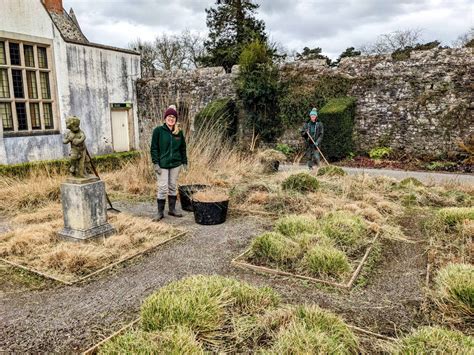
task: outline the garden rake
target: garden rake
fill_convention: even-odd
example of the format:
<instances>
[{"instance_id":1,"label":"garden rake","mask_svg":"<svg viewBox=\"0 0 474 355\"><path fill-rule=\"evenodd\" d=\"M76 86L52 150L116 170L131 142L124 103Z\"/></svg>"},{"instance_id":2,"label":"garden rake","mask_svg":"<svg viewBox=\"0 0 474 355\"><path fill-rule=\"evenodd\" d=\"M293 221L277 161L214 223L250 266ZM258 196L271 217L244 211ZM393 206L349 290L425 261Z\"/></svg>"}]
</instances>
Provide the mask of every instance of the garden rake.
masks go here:
<instances>
[{"instance_id":1,"label":"garden rake","mask_svg":"<svg viewBox=\"0 0 474 355\"><path fill-rule=\"evenodd\" d=\"M329 163L322 152L318 146L315 142L311 135L310 134L308 129L306 132L308 136L323 158L325 162L329 167L330 164Z\"/></svg>"},{"instance_id":2,"label":"garden rake","mask_svg":"<svg viewBox=\"0 0 474 355\"><path fill-rule=\"evenodd\" d=\"M92 160L92 158L87 148L85 150L91 167L96 177L100 179L98 180L102 180L99 175L95 166ZM105 193L106 199L110 207L106 210L113 211L118 213L122 212L121 211L113 207L112 203L106 191Z\"/></svg>"}]
</instances>

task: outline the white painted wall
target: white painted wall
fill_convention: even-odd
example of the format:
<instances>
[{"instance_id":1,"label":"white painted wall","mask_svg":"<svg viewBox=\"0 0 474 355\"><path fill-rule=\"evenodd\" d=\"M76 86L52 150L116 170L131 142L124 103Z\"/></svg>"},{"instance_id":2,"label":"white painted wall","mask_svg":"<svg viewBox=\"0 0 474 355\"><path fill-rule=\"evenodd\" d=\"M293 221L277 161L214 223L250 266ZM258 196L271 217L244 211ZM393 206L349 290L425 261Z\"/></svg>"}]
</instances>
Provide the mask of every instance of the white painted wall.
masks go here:
<instances>
[{"instance_id":1,"label":"white painted wall","mask_svg":"<svg viewBox=\"0 0 474 355\"><path fill-rule=\"evenodd\" d=\"M66 116L75 115L81 118L81 125L87 137L95 137L96 141L92 142L89 138L88 146L93 154L113 152L112 137L111 114L110 104L129 102L133 103L135 136L138 137L138 125L137 102L135 88L135 83L140 74L140 67L139 56L105 49L67 43L66 50L67 75L69 78L67 94L64 98L64 112ZM138 142L136 138L133 146L138 147Z\"/></svg>"},{"instance_id":2,"label":"white painted wall","mask_svg":"<svg viewBox=\"0 0 474 355\"><path fill-rule=\"evenodd\" d=\"M46 38L53 39L55 35L55 29L48 14L45 10L40 0L0 0L0 30Z\"/></svg>"},{"instance_id":3,"label":"white painted wall","mask_svg":"<svg viewBox=\"0 0 474 355\"><path fill-rule=\"evenodd\" d=\"M129 102L133 104L134 133L135 141L131 144L138 148L138 120L135 82L140 76L140 56L107 49L74 44L65 42L41 3L41 0L0 0L0 36L9 37L12 33L20 36L27 36L53 41L54 71L56 76L57 98L59 113L59 131L65 133L65 119L72 114L80 117L82 121L81 125L88 138L86 142L91 154L105 154L113 151L112 140L110 104L115 103ZM68 154L69 148L61 145L61 135L45 136L9 138L0 137L0 164L11 164L34 160L43 160L60 158Z\"/></svg>"}]
</instances>

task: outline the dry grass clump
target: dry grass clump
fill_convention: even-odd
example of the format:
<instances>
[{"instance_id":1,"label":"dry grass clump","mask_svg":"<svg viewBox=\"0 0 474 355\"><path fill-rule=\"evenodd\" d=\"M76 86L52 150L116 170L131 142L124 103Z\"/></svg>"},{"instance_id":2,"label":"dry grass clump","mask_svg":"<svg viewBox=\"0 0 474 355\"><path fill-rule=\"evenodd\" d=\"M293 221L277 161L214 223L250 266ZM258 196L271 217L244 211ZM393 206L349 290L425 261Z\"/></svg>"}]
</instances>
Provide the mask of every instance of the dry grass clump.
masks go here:
<instances>
[{"instance_id":1,"label":"dry grass clump","mask_svg":"<svg viewBox=\"0 0 474 355\"><path fill-rule=\"evenodd\" d=\"M57 203L52 202L30 213L25 213L16 215L13 219L13 222L17 224L38 224L44 222L48 222L62 218L62 214L61 205Z\"/></svg>"},{"instance_id":2,"label":"dry grass clump","mask_svg":"<svg viewBox=\"0 0 474 355\"><path fill-rule=\"evenodd\" d=\"M96 241L85 244L64 241L58 238L58 232L63 228L63 222L60 214L50 221L42 222L38 217L56 213L61 207L50 205L33 213L30 217L23 215L19 216L17 220L27 225L19 224L11 231L1 235L0 242L0 256L8 260L61 279L65 281L71 281L106 266L106 265L148 249L169 239L179 231L163 224L156 224L147 219L128 215L123 213L110 216L109 222L118 230L116 234L104 240Z\"/></svg>"},{"instance_id":3,"label":"dry grass clump","mask_svg":"<svg viewBox=\"0 0 474 355\"><path fill-rule=\"evenodd\" d=\"M333 246L329 245L319 245L309 250L305 255L300 265L312 275L320 277L332 277L337 279L341 279L345 275L352 269L346 254Z\"/></svg>"},{"instance_id":4,"label":"dry grass clump","mask_svg":"<svg viewBox=\"0 0 474 355\"><path fill-rule=\"evenodd\" d=\"M339 212L331 212L322 219L320 223L321 223L322 232L330 239L334 241L337 245L346 250L351 250L358 249L359 247L367 242L370 232L367 224L363 219L358 216L347 213Z\"/></svg>"},{"instance_id":5,"label":"dry grass clump","mask_svg":"<svg viewBox=\"0 0 474 355\"><path fill-rule=\"evenodd\" d=\"M295 273L338 280L342 279L353 269L346 253L348 251L354 256L369 242L368 236L372 233L367 225L358 216L336 213L329 213L319 220L306 216L290 216L279 219L275 224L274 231L265 233L257 237L252 241L248 258L250 262L260 265L265 265Z\"/></svg>"},{"instance_id":6,"label":"dry grass clump","mask_svg":"<svg viewBox=\"0 0 474 355\"><path fill-rule=\"evenodd\" d=\"M257 153L257 156L262 163L266 163L272 161L278 161L282 162L286 160L286 155L283 153L279 151L272 149L267 149Z\"/></svg>"},{"instance_id":7,"label":"dry grass clump","mask_svg":"<svg viewBox=\"0 0 474 355\"><path fill-rule=\"evenodd\" d=\"M223 191L222 189L214 188L209 188L198 191L194 194L193 195L193 200L200 202L220 202L229 200L229 196L227 192Z\"/></svg>"},{"instance_id":8,"label":"dry grass clump","mask_svg":"<svg viewBox=\"0 0 474 355\"><path fill-rule=\"evenodd\" d=\"M346 176L347 174L342 168L337 166L332 165L328 165L326 166L320 167L317 172L317 175L320 176Z\"/></svg>"},{"instance_id":9,"label":"dry grass clump","mask_svg":"<svg viewBox=\"0 0 474 355\"><path fill-rule=\"evenodd\" d=\"M304 251L302 249L299 243L277 232L268 232L257 237L252 241L251 248L252 259L259 263L268 264L276 264L282 267L291 268L301 257Z\"/></svg>"},{"instance_id":10,"label":"dry grass clump","mask_svg":"<svg viewBox=\"0 0 474 355\"><path fill-rule=\"evenodd\" d=\"M226 340L231 341L233 337L228 328L232 317L263 314L266 309L276 307L279 303L279 296L269 288L256 288L247 284L219 276L196 276L183 280L173 282L147 298L144 302L141 309L141 321L142 329L146 331L161 331L174 326L186 326L195 333L197 339L210 349L225 345Z\"/></svg>"},{"instance_id":11,"label":"dry grass clump","mask_svg":"<svg viewBox=\"0 0 474 355\"><path fill-rule=\"evenodd\" d=\"M472 354L474 351L474 338L470 336L467 336L458 331L454 331L438 327L422 327L409 334L399 340L391 352L394 354Z\"/></svg>"},{"instance_id":12,"label":"dry grass clump","mask_svg":"<svg viewBox=\"0 0 474 355\"><path fill-rule=\"evenodd\" d=\"M317 220L308 216L300 215L291 215L289 216L283 217L278 220L275 225L275 230L281 233L286 236L290 237L305 233L317 233L319 230L319 226Z\"/></svg>"},{"instance_id":13,"label":"dry grass clump","mask_svg":"<svg viewBox=\"0 0 474 355\"><path fill-rule=\"evenodd\" d=\"M474 207L451 207L449 208L443 208L438 211L438 213L442 220L444 224L450 227L453 227L460 224L465 220L469 220L474 221Z\"/></svg>"},{"instance_id":14,"label":"dry grass clump","mask_svg":"<svg viewBox=\"0 0 474 355\"><path fill-rule=\"evenodd\" d=\"M471 319L474 317L474 266L470 264L449 264L438 271L435 281L435 287L434 294L435 300L443 314L450 318Z\"/></svg>"},{"instance_id":15,"label":"dry grass clump","mask_svg":"<svg viewBox=\"0 0 474 355\"><path fill-rule=\"evenodd\" d=\"M227 187L234 186L239 183L255 178L260 174L261 169L257 155L249 155L243 154L233 142L225 137L225 132L217 127L212 126L210 127L204 127L191 135L187 141L187 152L189 164L188 171L180 173L179 182L182 184L198 184L198 183L223 186Z\"/></svg>"},{"instance_id":16,"label":"dry grass clump","mask_svg":"<svg viewBox=\"0 0 474 355\"><path fill-rule=\"evenodd\" d=\"M313 176L307 173L299 173L297 174L291 175L283 181L282 186L283 190L289 190L302 193L315 192L319 189L320 185L318 180Z\"/></svg>"},{"instance_id":17,"label":"dry grass clump","mask_svg":"<svg viewBox=\"0 0 474 355\"><path fill-rule=\"evenodd\" d=\"M268 349L262 349L261 353L268 354L349 354L358 352L358 343L357 339L341 318L316 306L298 306L294 311L294 319L288 326L281 328L279 332L275 335L275 341Z\"/></svg>"},{"instance_id":18,"label":"dry grass clump","mask_svg":"<svg viewBox=\"0 0 474 355\"><path fill-rule=\"evenodd\" d=\"M297 213L303 213L307 212L312 208L311 201L307 196L301 194L290 192L283 191L269 194L268 199L265 205L263 206L266 211L280 215L292 214Z\"/></svg>"},{"instance_id":19,"label":"dry grass clump","mask_svg":"<svg viewBox=\"0 0 474 355\"><path fill-rule=\"evenodd\" d=\"M102 177L106 184L107 190L115 192L119 196L123 195L125 198L127 195L140 196L146 198L152 198L156 193L156 175L153 168L150 154L148 148L147 150L140 152L140 157L132 161L128 162L119 170L103 174Z\"/></svg>"},{"instance_id":20,"label":"dry grass clump","mask_svg":"<svg viewBox=\"0 0 474 355\"><path fill-rule=\"evenodd\" d=\"M409 178L402 179L399 184L400 186L404 186L411 185L419 187L420 186L424 186L422 182L417 179L412 177L407 177Z\"/></svg>"},{"instance_id":21,"label":"dry grass clump","mask_svg":"<svg viewBox=\"0 0 474 355\"><path fill-rule=\"evenodd\" d=\"M147 332L140 330L129 332L119 336L104 344L99 350L99 354L103 355L112 354L194 354L204 355L204 352L200 344L196 341L194 333L190 329L185 327L177 326L161 332Z\"/></svg>"},{"instance_id":22,"label":"dry grass clump","mask_svg":"<svg viewBox=\"0 0 474 355\"><path fill-rule=\"evenodd\" d=\"M40 207L45 206L53 202L59 201L60 191L60 184L65 177L57 175L50 176L44 173L38 171L33 173L29 178L23 179L16 178L0 177L0 213L5 213L9 215L14 215L21 212L29 212Z\"/></svg>"},{"instance_id":23,"label":"dry grass clump","mask_svg":"<svg viewBox=\"0 0 474 355\"><path fill-rule=\"evenodd\" d=\"M279 295L269 288L257 288L241 282L219 276L196 276L173 282L146 298L141 309L141 328L122 335L104 344L100 350L101 354L122 353L158 353L173 354L184 353L188 354L215 353L296 353L316 353L326 351L333 353L356 353L359 349L358 340L341 318L316 306L280 306Z\"/></svg>"}]
</instances>

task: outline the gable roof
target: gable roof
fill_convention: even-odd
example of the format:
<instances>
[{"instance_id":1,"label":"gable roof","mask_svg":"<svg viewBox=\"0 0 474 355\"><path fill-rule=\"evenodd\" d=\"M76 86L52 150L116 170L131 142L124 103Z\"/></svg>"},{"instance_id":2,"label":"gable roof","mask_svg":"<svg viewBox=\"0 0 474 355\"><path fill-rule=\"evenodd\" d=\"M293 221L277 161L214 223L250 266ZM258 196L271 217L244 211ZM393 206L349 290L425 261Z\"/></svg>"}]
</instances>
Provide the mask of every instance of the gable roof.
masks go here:
<instances>
[{"instance_id":1,"label":"gable roof","mask_svg":"<svg viewBox=\"0 0 474 355\"><path fill-rule=\"evenodd\" d=\"M137 51L120 48L94 43L89 41L83 33L80 27L73 10L71 9L69 14L64 10L61 12L49 11L47 7L46 7L41 0L42 4L55 26L59 31L62 37L66 42L75 44L88 46L103 49L121 52L134 55L141 55Z\"/></svg>"},{"instance_id":2,"label":"gable roof","mask_svg":"<svg viewBox=\"0 0 474 355\"><path fill-rule=\"evenodd\" d=\"M82 32L77 22L73 20L73 19L67 12L63 10L63 12L59 13L58 12L48 11L49 15L60 32L62 36L66 41L70 40L75 42L84 43L88 43L89 41Z\"/></svg>"}]
</instances>

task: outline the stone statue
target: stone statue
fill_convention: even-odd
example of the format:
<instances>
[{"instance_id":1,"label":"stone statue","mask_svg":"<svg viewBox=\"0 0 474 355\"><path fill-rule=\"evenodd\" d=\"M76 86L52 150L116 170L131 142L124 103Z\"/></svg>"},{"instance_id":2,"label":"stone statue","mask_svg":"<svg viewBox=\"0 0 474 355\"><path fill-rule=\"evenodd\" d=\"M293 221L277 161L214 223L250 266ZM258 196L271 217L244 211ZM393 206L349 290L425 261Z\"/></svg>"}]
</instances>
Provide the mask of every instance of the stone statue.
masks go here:
<instances>
[{"instance_id":1,"label":"stone statue","mask_svg":"<svg viewBox=\"0 0 474 355\"><path fill-rule=\"evenodd\" d=\"M73 116L66 119L66 126L70 131L65 134L63 140L63 144L67 144L71 143L70 162L70 171L73 176L79 178L85 178L85 170L86 150L85 141L86 137L84 133L80 128L80 120L77 116Z\"/></svg>"}]
</instances>

